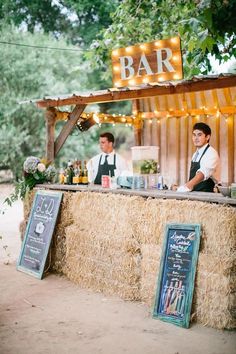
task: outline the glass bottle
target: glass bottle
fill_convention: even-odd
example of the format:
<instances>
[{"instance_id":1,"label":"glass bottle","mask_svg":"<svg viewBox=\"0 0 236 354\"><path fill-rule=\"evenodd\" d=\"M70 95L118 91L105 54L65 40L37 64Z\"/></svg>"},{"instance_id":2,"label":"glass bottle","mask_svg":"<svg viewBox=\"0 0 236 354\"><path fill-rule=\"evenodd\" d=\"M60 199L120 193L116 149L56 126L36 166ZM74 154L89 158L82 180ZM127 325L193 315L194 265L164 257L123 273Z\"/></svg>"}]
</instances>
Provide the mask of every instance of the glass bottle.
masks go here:
<instances>
[{"instance_id":1,"label":"glass bottle","mask_svg":"<svg viewBox=\"0 0 236 354\"><path fill-rule=\"evenodd\" d=\"M84 161L84 167L83 171L82 184L84 185L88 185L88 174L87 165L87 161Z\"/></svg>"},{"instance_id":2,"label":"glass bottle","mask_svg":"<svg viewBox=\"0 0 236 354\"><path fill-rule=\"evenodd\" d=\"M73 181L74 173L73 167L73 163L69 160L68 162L66 176L66 180L67 184L71 185Z\"/></svg>"}]
</instances>

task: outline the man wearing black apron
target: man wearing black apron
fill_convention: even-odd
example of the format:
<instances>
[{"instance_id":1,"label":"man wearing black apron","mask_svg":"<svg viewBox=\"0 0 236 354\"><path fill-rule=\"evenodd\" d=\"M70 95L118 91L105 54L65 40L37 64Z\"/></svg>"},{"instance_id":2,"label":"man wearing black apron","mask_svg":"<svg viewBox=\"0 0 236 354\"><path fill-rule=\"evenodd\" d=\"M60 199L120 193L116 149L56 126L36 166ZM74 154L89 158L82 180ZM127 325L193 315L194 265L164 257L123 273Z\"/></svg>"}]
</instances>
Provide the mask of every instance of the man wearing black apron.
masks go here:
<instances>
[{"instance_id":1,"label":"man wearing black apron","mask_svg":"<svg viewBox=\"0 0 236 354\"><path fill-rule=\"evenodd\" d=\"M88 161L87 166L88 169L90 182L92 182L95 184L101 184L102 176L107 175L111 177L120 175L122 171L127 170L127 166L126 162L119 154L115 153L114 148L114 138L113 134L107 132L100 135L99 142L102 153L97 155Z\"/></svg>"},{"instance_id":2,"label":"man wearing black apron","mask_svg":"<svg viewBox=\"0 0 236 354\"><path fill-rule=\"evenodd\" d=\"M177 190L177 192L187 192L194 191L209 192L213 192L214 187L216 181L220 178L219 167L220 163L218 154L215 149L210 146L209 142L211 135L211 129L207 124L203 123L196 123L193 128L193 142L197 149L192 159L191 164L189 176L189 180L184 186L180 186Z\"/></svg>"}]
</instances>

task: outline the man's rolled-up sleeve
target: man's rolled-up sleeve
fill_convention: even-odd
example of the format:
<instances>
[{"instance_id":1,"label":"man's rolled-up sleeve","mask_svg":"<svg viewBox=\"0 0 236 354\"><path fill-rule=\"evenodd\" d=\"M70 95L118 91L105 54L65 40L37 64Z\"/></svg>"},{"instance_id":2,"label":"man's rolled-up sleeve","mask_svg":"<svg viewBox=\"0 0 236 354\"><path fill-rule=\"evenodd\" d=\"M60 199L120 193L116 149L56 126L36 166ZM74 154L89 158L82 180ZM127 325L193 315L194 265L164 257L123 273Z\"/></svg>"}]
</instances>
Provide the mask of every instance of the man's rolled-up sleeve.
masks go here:
<instances>
[{"instance_id":1,"label":"man's rolled-up sleeve","mask_svg":"<svg viewBox=\"0 0 236 354\"><path fill-rule=\"evenodd\" d=\"M219 162L219 158L217 153L211 153L211 156L203 156L200 163L200 169L196 172L202 172L204 176L204 180L206 180L212 176L215 172L218 164Z\"/></svg>"}]
</instances>

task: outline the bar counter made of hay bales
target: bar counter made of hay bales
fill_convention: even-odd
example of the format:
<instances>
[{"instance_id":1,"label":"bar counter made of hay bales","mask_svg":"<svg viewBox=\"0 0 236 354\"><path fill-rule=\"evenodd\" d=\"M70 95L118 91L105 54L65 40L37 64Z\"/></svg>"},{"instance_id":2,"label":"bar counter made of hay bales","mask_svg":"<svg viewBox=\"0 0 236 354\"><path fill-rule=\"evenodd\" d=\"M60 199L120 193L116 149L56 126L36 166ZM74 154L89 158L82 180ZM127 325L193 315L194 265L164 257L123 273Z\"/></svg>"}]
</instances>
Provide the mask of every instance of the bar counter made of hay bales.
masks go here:
<instances>
[{"instance_id":1,"label":"bar counter made of hay bales","mask_svg":"<svg viewBox=\"0 0 236 354\"><path fill-rule=\"evenodd\" d=\"M54 233L51 251L51 269L66 276L81 287L111 295L115 294L126 300L142 301L152 307L154 301L165 227L166 223L183 223L187 224L200 223L202 231L192 310L192 319L205 325L220 329L226 328L231 329L236 327L235 311L236 307L236 276L235 272L236 266L236 199L225 198L211 193L191 193L183 195L168 191L162 192L158 191L106 190L100 188L53 185L38 185L24 203L25 225L29 216L34 193L39 189L46 189L63 190L63 199L57 225Z\"/></svg>"}]
</instances>

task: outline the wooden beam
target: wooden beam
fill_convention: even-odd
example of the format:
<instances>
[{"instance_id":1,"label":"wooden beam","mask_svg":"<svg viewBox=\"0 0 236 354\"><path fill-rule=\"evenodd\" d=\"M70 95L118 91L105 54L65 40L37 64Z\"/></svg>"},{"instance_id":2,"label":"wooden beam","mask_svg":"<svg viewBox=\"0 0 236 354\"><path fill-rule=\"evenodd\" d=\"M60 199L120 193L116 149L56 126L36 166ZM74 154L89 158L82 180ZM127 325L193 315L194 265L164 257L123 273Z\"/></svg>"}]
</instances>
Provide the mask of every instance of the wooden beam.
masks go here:
<instances>
[{"instance_id":1,"label":"wooden beam","mask_svg":"<svg viewBox=\"0 0 236 354\"><path fill-rule=\"evenodd\" d=\"M62 147L66 140L69 135L76 124L80 116L84 110L86 106L87 105L81 104L83 105L77 105L72 112L69 117L69 119L63 127L60 133L55 142L55 158L56 156Z\"/></svg>"},{"instance_id":2,"label":"wooden beam","mask_svg":"<svg viewBox=\"0 0 236 354\"><path fill-rule=\"evenodd\" d=\"M110 102L138 99L162 95L174 94L192 92L208 90L219 88L223 88L236 86L236 74L235 76L212 78L204 79L196 81L187 81L181 82L175 85L168 82L165 84L142 88L122 90L108 90L100 91L81 96L73 94L70 96L65 98L61 97L55 98L47 98L40 100L36 100L36 104L40 107L44 108L51 107L56 107L66 105L78 105L95 103Z\"/></svg>"},{"instance_id":3,"label":"wooden beam","mask_svg":"<svg viewBox=\"0 0 236 354\"><path fill-rule=\"evenodd\" d=\"M47 109L45 114L46 126L46 158L49 163L50 160L50 162L54 160L54 141L55 131L56 115L56 111L54 108L51 108Z\"/></svg>"}]
</instances>

